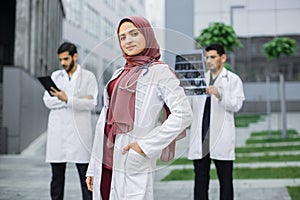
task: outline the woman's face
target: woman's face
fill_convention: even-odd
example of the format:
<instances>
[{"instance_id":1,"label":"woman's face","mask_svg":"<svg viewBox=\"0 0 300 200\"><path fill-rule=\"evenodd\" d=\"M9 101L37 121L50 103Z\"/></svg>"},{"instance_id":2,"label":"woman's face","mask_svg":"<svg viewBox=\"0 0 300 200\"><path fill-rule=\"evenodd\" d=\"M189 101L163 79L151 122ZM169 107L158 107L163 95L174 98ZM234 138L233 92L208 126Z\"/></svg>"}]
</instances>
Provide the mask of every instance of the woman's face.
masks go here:
<instances>
[{"instance_id":1,"label":"woman's face","mask_svg":"<svg viewBox=\"0 0 300 200\"><path fill-rule=\"evenodd\" d=\"M126 55L133 56L137 55L143 51L145 49L146 45L146 41L143 35L136 27L133 23L129 22L125 22L123 23L122 23L119 29L119 37L120 45L123 51Z\"/></svg>"}]
</instances>

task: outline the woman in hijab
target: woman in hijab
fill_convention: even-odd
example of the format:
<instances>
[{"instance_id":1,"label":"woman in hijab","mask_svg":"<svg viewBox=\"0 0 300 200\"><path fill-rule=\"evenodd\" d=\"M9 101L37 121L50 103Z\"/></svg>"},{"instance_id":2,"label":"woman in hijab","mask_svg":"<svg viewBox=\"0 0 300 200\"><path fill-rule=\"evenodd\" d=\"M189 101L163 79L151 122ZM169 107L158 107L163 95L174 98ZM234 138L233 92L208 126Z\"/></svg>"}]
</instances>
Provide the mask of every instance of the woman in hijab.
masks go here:
<instances>
[{"instance_id":1,"label":"woman in hijab","mask_svg":"<svg viewBox=\"0 0 300 200\"><path fill-rule=\"evenodd\" d=\"M120 46L123 53L126 63L124 67L116 71L105 88L104 93L104 105L98 120L91 159L87 174L87 184L89 189L93 191L94 199L107 199L116 200L131 199L138 200L153 199L153 189L154 173L157 159L163 150L175 140L185 128L191 124L192 118L192 112L188 100L185 95L183 90L179 85L179 81L168 65L160 61L160 50L152 28L149 22L143 17L132 16L124 18L120 22L117 31ZM165 107L169 112L168 117L162 124L158 125L159 116L161 111Z\"/></svg>"}]
</instances>

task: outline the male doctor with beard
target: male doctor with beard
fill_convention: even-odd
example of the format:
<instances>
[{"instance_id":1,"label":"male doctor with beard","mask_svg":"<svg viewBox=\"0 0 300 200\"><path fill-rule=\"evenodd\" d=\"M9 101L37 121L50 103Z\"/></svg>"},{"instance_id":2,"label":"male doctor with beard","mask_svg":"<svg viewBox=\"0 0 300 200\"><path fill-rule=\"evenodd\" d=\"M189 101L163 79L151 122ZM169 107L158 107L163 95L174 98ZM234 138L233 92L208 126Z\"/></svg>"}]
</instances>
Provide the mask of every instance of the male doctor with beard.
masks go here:
<instances>
[{"instance_id":1,"label":"male doctor with beard","mask_svg":"<svg viewBox=\"0 0 300 200\"><path fill-rule=\"evenodd\" d=\"M64 69L58 70L52 73L51 77L60 90L59 91L53 88L50 92L51 96L46 90L43 99L46 106L50 111L48 122L47 140L46 161L51 164L52 174L51 187L50 191L52 200L62 200L64 195L65 172L67 163L75 163L76 165L80 180L82 192L82 198L85 200L92 199L92 193L87 188L85 181L85 176L90 158L93 136L92 132L91 111L96 107L98 91L96 78L93 73L82 68L77 62L78 55L76 46L71 43L65 42L58 48L57 52L60 63Z\"/></svg>"},{"instance_id":2,"label":"male doctor with beard","mask_svg":"<svg viewBox=\"0 0 300 200\"><path fill-rule=\"evenodd\" d=\"M244 99L243 85L241 79L235 74L224 67L226 56L223 46L216 44L210 44L206 49L206 62L208 70L205 75L207 85L206 94L208 95L194 96L190 99L194 115L194 120L191 126L190 145L188 158L193 161L195 174L194 199L208 200L209 180L209 175L211 160L214 161L216 168L220 185L220 199L225 200L233 200L233 180L232 176L233 168L233 161L235 158L235 130L234 113L241 109Z\"/></svg>"}]
</instances>

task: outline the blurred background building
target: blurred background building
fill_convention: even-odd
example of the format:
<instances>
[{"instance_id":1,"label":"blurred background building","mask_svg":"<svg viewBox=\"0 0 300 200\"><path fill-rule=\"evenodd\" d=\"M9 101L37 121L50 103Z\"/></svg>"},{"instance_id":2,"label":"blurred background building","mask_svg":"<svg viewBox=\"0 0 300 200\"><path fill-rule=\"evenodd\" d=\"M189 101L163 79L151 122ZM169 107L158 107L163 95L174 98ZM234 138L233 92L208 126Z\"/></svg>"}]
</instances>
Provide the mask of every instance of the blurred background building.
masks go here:
<instances>
[{"instance_id":1,"label":"blurred background building","mask_svg":"<svg viewBox=\"0 0 300 200\"><path fill-rule=\"evenodd\" d=\"M65 15L64 9L61 0L6 0L1 2L0 13L0 21L2 29L0 33L0 64L1 78L0 89L1 87L0 106L0 153L18 153L26 147L46 129L48 111L43 104L42 99L43 90L36 79L36 76L45 75L51 70L53 66L58 66L58 62L56 52L57 47L61 41L62 37L62 22Z\"/></svg>"},{"instance_id":2,"label":"blurred background building","mask_svg":"<svg viewBox=\"0 0 300 200\"><path fill-rule=\"evenodd\" d=\"M79 53L79 62L84 67L94 72L98 79L101 93L103 89L103 82L110 78L112 72L123 64L122 56L116 38L116 27L120 18L130 15L144 15L145 11L144 0L129 1L113 0L6 0L2 2L0 17L1 27L7 27L1 31L0 43L1 91L0 103L1 107L0 114L1 123L0 142L0 153L19 153L29 145L33 140L46 131L48 118L48 112L43 103L42 98L44 90L36 78L39 76L50 75L53 71L61 68L56 53L58 46L64 41L70 41L77 45Z\"/></svg>"},{"instance_id":3,"label":"blurred background building","mask_svg":"<svg viewBox=\"0 0 300 200\"><path fill-rule=\"evenodd\" d=\"M275 61L267 62L263 52L262 45L277 36L286 36L297 40L298 49L295 56L281 58L281 64L285 67L287 106L287 111L300 111L300 93L296 93L300 86L300 29L296 20L300 18L300 0L264 0L209 0L101 0L2 0L0 26L5 27L0 33L0 127L0 153L19 153L41 134L46 131L48 111L43 104L42 99L44 90L35 77L49 75L55 70L60 68L56 52L58 45L64 41L70 41L77 45L79 53L79 63L85 68L92 71L98 79L99 89L99 101L96 112L102 106L102 95L103 87L110 77L113 71L124 64L116 36L116 29L120 19L129 15L142 15L149 19L155 29L162 51L162 59L172 66L175 54L195 49L196 47L194 39L212 22L222 22L233 27L244 47L235 51L234 57L230 57L229 62L235 62L235 71L243 79L246 99L242 112L250 112L265 113L266 98L270 98L272 105L272 111L279 112L278 77L272 74L276 74ZM271 73L270 97L266 97L266 89L265 78L267 73Z\"/></svg>"},{"instance_id":4,"label":"blurred background building","mask_svg":"<svg viewBox=\"0 0 300 200\"><path fill-rule=\"evenodd\" d=\"M288 1L272 0L261 1L259 0L230 0L226 1L218 0L213 0L209 2L213 4L207 4L205 0L195 1L195 36L199 35L202 30L207 27L209 22L223 22L228 25L232 26L243 45L243 47L235 52L235 56L236 70L245 82L257 82L264 81L268 70L271 74L275 74L277 69L275 64L276 60L267 63L263 52L263 44L271 40L276 36L282 36L289 37L296 40L298 45L300 44L300 27L296 25L297 21L300 17L300 1L296 0L286 0ZM282 58L282 64L285 71L285 77L287 81L300 81L300 51L299 47L296 56Z\"/></svg>"},{"instance_id":5,"label":"blurred background building","mask_svg":"<svg viewBox=\"0 0 300 200\"><path fill-rule=\"evenodd\" d=\"M286 83L286 108L288 112L299 111L300 105L300 94L296 92L300 86L300 28L297 21L300 17L300 1L296 0L289 0L285 1L275 0L268 0L264 1L256 0L230 0L226 1L218 0L212 0L209 4L204 0L195 1L195 29L194 36L199 35L203 29L207 27L210 22L223 22L228 25L232 26L244 47L234 51L234 57L229 57L229 62L234 62L234 69L244 82L246 101L241 112L255 112L266 113L266 101L268 98L271 102L271 110L275 112L280 111L280 100L279 81L277 64L278 60L267 61L263 51L263 45L267 42L271 41L274 37L287 37L296 40L298 47L295 56L281 56L279 64L282 68ZM266 78L269 74L271 81L269 88L266 87Z\"/></svg>"},{"instance_id":6,"label":"blurred background building","mask_svg":"<svg viewBox=\"0 0 300 200\"><path fill-rule=\"evenodd\" d=\"M234 51L234 56L228 56L228 62L234 65L234 71L240 76L244 83L244 87L246 98L243 108L240 112L251 112L266 113L266 100L271 100L271 110L274 112L280 112L280 100L279 81L277 63L276 58L268 62L263 52L263 44L270 41L275 37L287 37L296 40L298 47L295 56L280 56L280 64L284 71L284 76L286 80L286 103L287 111L291 112L300 110L300 93L295 92L300 88L300 28L297 21L300 17L300 1L296 0L289 0L285 1L275 0L268 0L264 1L258 0L195 0L191 1L153 0L148 0L146 9L147 17L152 20L152 24L161 27L170 28L190 37L195 38L201 34L202 30L208 27L211 22L222 22L233 27L243 47ZM169 40L166 38L163 44L162 48L167 48L177 43L178 40ZM266 76L269 74L271 81L269 88L266 85ZM178 47L185 51L185 46L180 43ZM187 17L193 11L193 19ZM159 10L159 13L150 12L153 10ZM190 4L193 4L193 10L190 10ZM194 34L189 34L191 30Z\"/></svg>"}]
</instances>

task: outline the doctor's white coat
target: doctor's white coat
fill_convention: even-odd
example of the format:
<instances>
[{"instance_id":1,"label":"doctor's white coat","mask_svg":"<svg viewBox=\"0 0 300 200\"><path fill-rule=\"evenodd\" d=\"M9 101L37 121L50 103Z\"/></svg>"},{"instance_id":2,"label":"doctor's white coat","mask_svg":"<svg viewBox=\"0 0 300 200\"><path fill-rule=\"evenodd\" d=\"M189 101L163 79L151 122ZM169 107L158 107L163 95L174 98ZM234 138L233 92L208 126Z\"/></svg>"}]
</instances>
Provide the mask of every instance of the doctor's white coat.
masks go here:
<instances>
[{"instance_id":1,"label":"doctor's white coat","mask_svg":"<svg viewBox=\"0 0 300 200\"><path fill-rule=\"evenodd\" d=\"M61 162L84 163L88 163L90 159L90 155L92 147L92 143L93 135L92 130L91 111L95 108L97 101L97 96L98 92L96 79L93 73L84 69L83 70L79 64L70 81L66 70L59 70L52 73L51 77L60 90L64 90L68 98L67 104L56 97L51 97L46 90L43 99L46 107L50 109L48 122L47 139L46 162ZM93 99L81 98L89 95L93 96Z\"/></svg>"},{"instance_id":2,"label":"doctor's white coat","mask_svg":"<svg viewBox=\"0 0 300 200\"><path fill-rule=\"evenodd\" d=\"M140 76L137 80L136 92L135 111L134 129L130 133L116 135L114 151L114 159L110 200L122 200L126 199L143 200L153 200L153 184L156 161L162 150L182 132L192 121L192 112L187 98L184 93L183 89L179 85L179 81L167 65L161 64L150 66L148 73L144 76L145 69L141 72ZM104 105L97 124L91 159L87 173L87 176L94 176L93 195L95 200L101 199L100 192L100 183L102 163L104 128L106 120L107 109L109 105L109 97L107 93L107 88L104 89ZM144 157L131 149L123 156L122 150L126 145L133 142L137 142L147 156ZM159 125L157 123L161 109L165 103L169 108L171 112L168 118L163 124ZM112 79L117 77L123 69L119 69L114 75Z\"/></svg>"},{"instance_id":3,"label":"doctor's white coat","mask_svg":"<svg viewBox=\"0 0 300 200\"><path fill-rule=\"evenodd\" d=\"M211 105L210 126L209 135L210 157L211 159L222 160L235 160L235 137L236 129L235 131L234 113L237 112L241 109L244 99L243 85L241 79L235 74L229 71L225 68L221 71L214 84L222 94L222 98L221 102L215 95L211 95ZM202 158L202 121L204 110L206 95L199 96L192 96L190 99L194 115L194 119L191 128L188 158L193 160ZM207 84L209 82L209 71L205 75Z\"/></svg>"}]
</instances>

